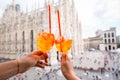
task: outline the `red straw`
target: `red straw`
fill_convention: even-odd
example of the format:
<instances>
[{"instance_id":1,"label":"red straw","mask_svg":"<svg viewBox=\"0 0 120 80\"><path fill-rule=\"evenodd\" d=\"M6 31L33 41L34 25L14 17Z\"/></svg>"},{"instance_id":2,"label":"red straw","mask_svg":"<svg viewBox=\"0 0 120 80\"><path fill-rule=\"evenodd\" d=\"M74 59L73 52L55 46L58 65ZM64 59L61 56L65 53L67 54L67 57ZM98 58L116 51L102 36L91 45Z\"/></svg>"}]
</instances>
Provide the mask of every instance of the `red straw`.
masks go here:
<instances>
[{"instance_id":1,"label":"red straw","mask_svg":"<svg viewBox=\"0 0 120 80\"><path fill-rule=\"evenodd\" d=\"M49 17L49 33L51 33L51 12L50 5L48 5L48 9Z\"/></svg>"},{"instance_id":2,"label":"red straw","mask_svg":"<svg viewBox=\"0 0 120 80\"><path fill-rule=\"evenodd\" d=\"M61 36L61 30L60 19L60 14L59 10L57 10L58 20L58 22L59 32L60 38Z\"/></svg>"}]
</instances>

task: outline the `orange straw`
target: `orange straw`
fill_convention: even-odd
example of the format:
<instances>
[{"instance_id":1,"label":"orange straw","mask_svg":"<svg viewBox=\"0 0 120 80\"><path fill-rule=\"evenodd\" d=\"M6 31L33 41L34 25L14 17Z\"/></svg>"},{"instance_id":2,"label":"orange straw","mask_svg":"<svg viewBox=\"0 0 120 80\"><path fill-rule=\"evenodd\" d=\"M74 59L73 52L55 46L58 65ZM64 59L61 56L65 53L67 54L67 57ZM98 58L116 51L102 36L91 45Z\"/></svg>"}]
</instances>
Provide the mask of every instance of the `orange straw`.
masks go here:
<instances>
[{"instance_id":1,"label":"orange straw","mask_svg":"<svg viewBox=\"0 0 120 80\"><path fill-rule=\"evenodd\" d=\"M50 5L48 5L48 9L49 17L49 33L51 33L51 12Z\"/></svg>"},{"instance_id":2,"label":"orange straw","mask_svg":"<svg viewBox=\"0 0 120 80\"><path fill-rule=\"evenodd\" d=\"M59 10L57 10L58 20L58 22L59 32L60 38L61 36L61 30L60 19L60 14Z\"/></svg>"},{"instance_id":3,"label":"orange straw","mask_svg":"<svg viewBox=\"0 0 120 80\"><path fill-rule=\"evenodd\" d=\"M61 41L62 35L61 31L60 18L60 14L59 10L57 10L58 22L59 31L60 39ZM60 49L62 53L62 45L60 40Z\"/></svg>"}]
</instances>

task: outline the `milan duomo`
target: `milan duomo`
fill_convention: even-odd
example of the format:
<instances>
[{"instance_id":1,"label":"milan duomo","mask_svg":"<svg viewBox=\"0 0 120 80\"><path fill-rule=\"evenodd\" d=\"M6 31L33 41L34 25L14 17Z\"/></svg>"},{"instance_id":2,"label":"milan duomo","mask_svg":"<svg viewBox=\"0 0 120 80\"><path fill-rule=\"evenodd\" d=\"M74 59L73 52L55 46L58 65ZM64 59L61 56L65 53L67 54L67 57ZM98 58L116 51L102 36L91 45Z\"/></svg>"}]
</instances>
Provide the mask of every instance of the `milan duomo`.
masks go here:
<instances>
[{"instance_id":1,"label":"milan duomo","mask_svg":"<svg viewBox=\"0 0 120 80\"><path fill-rule=\"evenodd\" d=\"M26 54L31 52L32 51L37 50L36 41L37 34L44 31L45 32L49 32L48 9L48 4L49 2L45 0L44 5L42 8L34 9L31 10L33 11L28 11L26 6L26 12L23 12L19 4L15 4L15 1L11 1L13 2L9 5L7 7L4 12L2 17L0 20L0 55L2 55L4 57L5 54L11 55L15 55L17 56L21 54ZM58 26L57 15L56 11L59 9L60 10L61 26L62 35L66 38L69 38L73 40L72 48L71 49L68 53L72 56L81 54L81 53L83 50L82 44L81 29L81 25L79 20L78 19L78 15L76 11L74 1L72 0L59 0L56 4L53 0L50 2L51 8L51 15L52 33L54 33L56 39L59 35L57 34L59 33ZM55 47L55 46L48 52L51 59L55 61L56 61L57 51Z\"/></svg>"}]
</instances>

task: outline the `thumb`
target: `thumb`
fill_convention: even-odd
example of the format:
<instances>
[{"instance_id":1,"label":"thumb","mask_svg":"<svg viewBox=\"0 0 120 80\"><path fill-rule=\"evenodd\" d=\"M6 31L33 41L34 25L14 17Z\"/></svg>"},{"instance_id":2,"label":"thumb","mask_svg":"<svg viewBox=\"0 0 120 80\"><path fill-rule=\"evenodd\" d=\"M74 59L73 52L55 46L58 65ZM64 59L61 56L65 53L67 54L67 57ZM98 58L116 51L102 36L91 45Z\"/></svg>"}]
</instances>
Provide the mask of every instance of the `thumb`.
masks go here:
<instances>
[{"instance_id":1,"label":"thumb","mask_svg":"<svg viewBox=\"0 0 120 80\"><path fill-rule=\"evenodd\" d=\"M61 58L61 62L62 62L66 61L67 55L68 54L62 54Z\"/></svg>"},{"instance_id":2,"label":"thumb","mask_svg":"<svg viewBox=\"0 0 120 80\"><path fill-rule=\"evenodd\" d=\"M33 52L31 53L39 58L37 59L42 59L40 60L44 59L47 59L48 58L48 54L43 52L39 50Z\"/></svg>"},{"instance_id":3,"label":"thumb","mask_svg":"<svg viewBox=\"0 0 120 80\"><path fill-rule=\"evenodd\" d=\"M32 54L40 56L44 54L45 53L39 50L32 52Z\"/></svg>"}]
</instances>

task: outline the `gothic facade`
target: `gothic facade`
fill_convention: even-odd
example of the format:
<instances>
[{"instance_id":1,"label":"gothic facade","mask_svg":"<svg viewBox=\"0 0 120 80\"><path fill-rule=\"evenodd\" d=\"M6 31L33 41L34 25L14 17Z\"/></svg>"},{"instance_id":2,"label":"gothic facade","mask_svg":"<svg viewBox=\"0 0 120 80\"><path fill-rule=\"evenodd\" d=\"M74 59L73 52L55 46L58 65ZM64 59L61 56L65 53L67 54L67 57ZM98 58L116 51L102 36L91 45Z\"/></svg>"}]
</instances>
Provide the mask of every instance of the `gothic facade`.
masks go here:
<instances>
[{"instance_id":1,"label":"gothic facade","mask_svg":"<svg viewBox=\"0 0 120 80\"><path fill-rule=\"evenodd\" d=\"M29 12L28 13L27 9L25 13L21 12L20 5L16 4L15 5L14 2L6 8L4 12L3 16L0 20L0 54L10 54L14 53L17 54L28 53L34 50L37 50L36 42L36 38L37 34L43 31L48 32L49 32L48 17L48 10L47 5L48 3L46 1L43 8L35 9ZM72 0L72 2L71 4L69 0L60 0L56 3L55 4L53 0L51 3L51 14L52 24L52 33L54 33L56 38L58 37L58 31L57 14L56 12L58 8L60 11L61 24L62 36L63 34L66 38L70 38L73 40L73 44L71 49L69 52L70 54L75 55L79 54L81 53L83 48L82 48L81 25L78 19L78 15L75 9L74 1ZM49 52L51 57L55 58L56 54L56 51L53 46L53 49Z\"/></svg>"}]
</instances>

